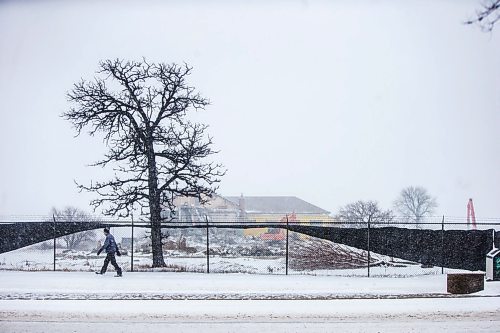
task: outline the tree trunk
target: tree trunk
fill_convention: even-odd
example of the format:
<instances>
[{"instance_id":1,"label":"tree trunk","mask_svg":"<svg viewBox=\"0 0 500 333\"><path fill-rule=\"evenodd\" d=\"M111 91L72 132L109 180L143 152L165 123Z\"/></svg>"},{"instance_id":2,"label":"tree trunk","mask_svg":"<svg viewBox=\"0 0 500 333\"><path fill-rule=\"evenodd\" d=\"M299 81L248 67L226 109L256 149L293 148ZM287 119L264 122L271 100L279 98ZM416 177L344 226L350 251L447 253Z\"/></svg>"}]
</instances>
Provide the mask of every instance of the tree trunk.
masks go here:
<instances>
[{"instance_id":1,"label":"tree trunk","mask_svg":"<svg viewBox=\"0 0 500 333\"><path fill-rule=\"evenodd\" d=\"M153 267L166 267L163 255L161 225L161 214L160 197L158 187L158 183L156 162L151 138L149 148L148 168L149 170L148 177L149 195L150 217L152 246L153 262Z\"/></svg>"},{"instance_id":2,"label":"tree trunk","mask_svg":"<svg viewBox=\"0 0 500 333\"><path fill-rule=\"evenodd\" d=\"M151 231L152 245L153 263L153 267L164 267L165 263L163 255L162 241L161 228L160 211L158 206L158 210L157 208L151 210ZM150 207L156 204L152 203L151 202Z\"/></svg>"}]
</instances>

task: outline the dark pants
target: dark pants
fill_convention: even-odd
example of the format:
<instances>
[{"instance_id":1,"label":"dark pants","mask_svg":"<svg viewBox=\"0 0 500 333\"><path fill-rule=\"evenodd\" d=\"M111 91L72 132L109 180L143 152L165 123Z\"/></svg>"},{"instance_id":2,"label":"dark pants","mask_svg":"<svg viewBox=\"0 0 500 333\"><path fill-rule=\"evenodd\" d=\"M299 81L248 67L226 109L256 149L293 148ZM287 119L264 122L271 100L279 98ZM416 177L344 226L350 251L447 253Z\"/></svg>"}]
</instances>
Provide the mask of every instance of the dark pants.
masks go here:
<instances>
[{"instance_id":1,"label":"dark pants","mask_svg":"<svg viewBox=\"0 0 500 333\"><path fill-rule=\"evenodd\" d=\"M103 274L106 272L109 262L111 262L111 263L115 269L118 275L120 275L122 274L122 270L121 269L116 262L115 253L107 253L107 255L104 261L104 262L103 266L101 270L101 274Z\"/></svg>"}]
</instances>

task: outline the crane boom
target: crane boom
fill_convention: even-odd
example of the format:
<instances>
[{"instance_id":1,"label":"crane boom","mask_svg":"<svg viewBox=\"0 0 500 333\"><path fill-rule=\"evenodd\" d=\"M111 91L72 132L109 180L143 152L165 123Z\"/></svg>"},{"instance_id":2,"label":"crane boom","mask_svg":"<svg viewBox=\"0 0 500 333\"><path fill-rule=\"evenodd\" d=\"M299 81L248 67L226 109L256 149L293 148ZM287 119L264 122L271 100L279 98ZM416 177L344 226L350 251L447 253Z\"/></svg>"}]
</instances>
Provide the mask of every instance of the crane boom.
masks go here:
<instances>
[{"instance_id":1,"label":"crane boom","mask_svg":"<svg viewBox=\"0 0 500 333\"><path fill-rule=\"evenodd\" d=\"M467 224L470 229L471 223L471 219L472 221L472 229L475 230L476 230L476 220L473 202L472 198L470 198L467 205Z\"/></svg>"}]
</instances>

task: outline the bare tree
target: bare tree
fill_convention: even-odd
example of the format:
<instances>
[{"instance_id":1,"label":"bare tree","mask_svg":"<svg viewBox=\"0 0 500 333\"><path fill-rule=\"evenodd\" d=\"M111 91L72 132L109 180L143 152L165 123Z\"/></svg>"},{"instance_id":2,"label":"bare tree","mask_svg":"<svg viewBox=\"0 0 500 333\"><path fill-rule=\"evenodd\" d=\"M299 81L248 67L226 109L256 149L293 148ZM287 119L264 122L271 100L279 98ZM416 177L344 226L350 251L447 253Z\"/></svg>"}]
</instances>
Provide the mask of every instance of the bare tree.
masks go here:
<instances>
[{"instance_id":1,"label":"bare tree","mask_svg":"<svg viewBox=\"0 0 500 333\"><path fill-rule=\"evenodd\" d=\"M340 209L338 214L335 217L338 221L349 227L366 227L369 220L372 225L389 225L393 221L394 217L391 210L382 211L378 206L378 203L374 201L361 201L361 200L346 205Z\"/></svg>"},{"instance_id":2,"label":"bare tree","mask_svg":"<svg viewBox=\"0 0 500 333\"><path fill-rule=\"evenodd\" d=\"M59 210L54 207L51 211L51 215L58 221L71 222L97 222L97 220L82 210L69 206L68 206L63 209ZM93 229L89 231L79 232L64 236L60 237L66 243L66 248L71 250L76 248L83 243L95 240L96 235Z\"/></svg>"},{"instance_id":3,"label":"bare tree","mask_svg":"<svg viewBox=\"0 0 500 333\"><path fill-rule=\"evenodd\" d=\"M394 203L395 209L406 218L415 223L417 227L418 227L424 217L432 214L437 206L437 200L429 195L424 187L416 187L410 186L403 189L400 194L398 199Z\"/></svg>"},{"instance_id":4,"label":"bare tree","mask_svg":"<svg viewBox=\"0 0 500 333\"><path fill-rule=\"evenodd\" d=\"M188 111L203 110L210 102L198 94L186 81L192 68L186 65L148 63L145 59L140 62L117 60L102 61L94 81L79 81L67 95L73 107L62 116L71 122L79 135L85 127L91 136L101 132L109 149L104 158L92 165L102 167L112 165L115 173L113 180L93 182L88 186L78 185L79 189L98 193L99 197L91 202L95 209L99 207L103 209L103 214L126 217L130 215L133 204L140 209L140 214L150 221L153 258L153 267L165 266L162 248L161 224L171 218L166 214L161 214L162 209L174 210L173 200L177 196L197 197L201 202L214 193L225 171L222 166L206 159L217 152L212 149L212 139L205 134L207 126L187 120Z\"/></svg>"},{"instance_id":5,"label":"bare tree","mask_svg":"<svg viewBox=\"0 0 500 333\"><path fill-rule=\"evenodd\" d=\"M484 0L481 5L481 9L476 11L476 17L465 22L467 24L478 24L483 31L491 31L496 23L496 22L500 20L500 0Z\"/></svg>"}]
</instances>

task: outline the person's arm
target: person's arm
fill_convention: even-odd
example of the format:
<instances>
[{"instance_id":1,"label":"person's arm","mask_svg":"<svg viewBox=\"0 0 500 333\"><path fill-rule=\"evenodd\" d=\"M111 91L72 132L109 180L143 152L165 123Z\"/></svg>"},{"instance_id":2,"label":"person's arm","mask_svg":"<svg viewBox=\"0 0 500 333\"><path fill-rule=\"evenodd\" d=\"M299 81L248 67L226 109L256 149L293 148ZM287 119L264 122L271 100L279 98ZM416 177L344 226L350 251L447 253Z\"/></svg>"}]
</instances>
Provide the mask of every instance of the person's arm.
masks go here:
<instances>
[{"instance_id":1,"label":"person's arm","mask_svg":"<svg viewBox=\"0 0 500 333\"><path fill-rule=\"evenodd\" d=\"M108 237L107 235L104 243L102 247L98 250L97 255L98 255L105 249L106 249L109 244L109 234Z\"/></svg>"},{"instance_id":2,"label":"person's arm","mask_svg":"<svg viewBox=\"0 0 500 333\"><path fill-rule=\"evenodd\" d=\"M113 236L112 240L113 238L113 243L115 248L115 252L117 256L121 256L121 254L119 250L118 244L117 244L115 239Z\"/></svg>"}]
</instances>

